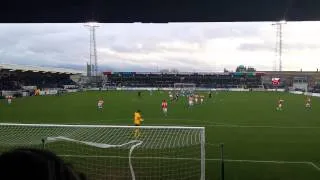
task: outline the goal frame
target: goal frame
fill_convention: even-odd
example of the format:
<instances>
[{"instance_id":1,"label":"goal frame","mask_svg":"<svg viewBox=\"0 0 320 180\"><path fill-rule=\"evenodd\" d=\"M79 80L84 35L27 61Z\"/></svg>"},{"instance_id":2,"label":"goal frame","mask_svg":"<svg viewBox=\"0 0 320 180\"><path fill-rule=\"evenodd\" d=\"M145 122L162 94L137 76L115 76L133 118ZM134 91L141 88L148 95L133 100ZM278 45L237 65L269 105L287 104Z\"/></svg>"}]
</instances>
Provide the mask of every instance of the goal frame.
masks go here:
<instances>
[{"instance_id":1,"label":"goal frame","mask_svg":"<svg viewBox=\"0 0 320 180\"><path fill-rule=\"evenodd\" d=\"M179 90L186 89L194 89L195 91L196 87L196 84L194 83L174 83L174 86L172 86L176 89L181 89ZM180 87L175 87L177 86L182 86ZM191 85L188 87L186 86Z\"/></svg>"},{"instance_id":2,"label":"goal frame","mask_svg":"<svg viewBox=\"0 0 320 180\"><path fill-rule=\"evenodd\" d=\"M185 94L185 92L188 92L192 94L193 93L196 91L196 84L194 83L174 83L174 91L179 92L183 97Z\"/></svg>"},{"instance_id":3,"label":"goal frame","mask_svg":"<svg viewBox=\"0 0 320 180\"><path fill-rule=\"evenodd\" d=\"M205 127L200 127L180 126L139 126L139 128L144 129L195 129L200 130L200 143L201 170L201 175L200 180L205 180ZM133 126L115 125L84 125L80 124L76 125L70 124L30 124L10 123L0 123L0 126L8 126L27 127L69 127L76 128L74 127L85 128L129 128L133 129L137 128L137 126Z\"/></svg>"}]
</instances>

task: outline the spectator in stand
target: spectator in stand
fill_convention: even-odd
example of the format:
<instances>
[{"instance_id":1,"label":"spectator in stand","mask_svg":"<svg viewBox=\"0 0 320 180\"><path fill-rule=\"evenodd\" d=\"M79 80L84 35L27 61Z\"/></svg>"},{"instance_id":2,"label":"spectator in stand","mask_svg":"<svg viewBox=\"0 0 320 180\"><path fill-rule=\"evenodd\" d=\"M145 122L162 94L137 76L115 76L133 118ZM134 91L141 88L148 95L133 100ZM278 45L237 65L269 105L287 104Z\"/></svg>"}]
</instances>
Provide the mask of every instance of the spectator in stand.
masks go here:
<instances>
[{"instance_id":1,"label":"spectator in stand","mask_svg":"<svg viewBox=\"0 0 320 180\"><path fill-rule=\"evenodd\" d=\"M35 149L18 149L3 153L0 157L0 180L20 180L24 179L37 180L84 180L85 176L74 171L71 165L65 163L63 160L53 153L48 151Z\"/></svg>"}]
</instances>

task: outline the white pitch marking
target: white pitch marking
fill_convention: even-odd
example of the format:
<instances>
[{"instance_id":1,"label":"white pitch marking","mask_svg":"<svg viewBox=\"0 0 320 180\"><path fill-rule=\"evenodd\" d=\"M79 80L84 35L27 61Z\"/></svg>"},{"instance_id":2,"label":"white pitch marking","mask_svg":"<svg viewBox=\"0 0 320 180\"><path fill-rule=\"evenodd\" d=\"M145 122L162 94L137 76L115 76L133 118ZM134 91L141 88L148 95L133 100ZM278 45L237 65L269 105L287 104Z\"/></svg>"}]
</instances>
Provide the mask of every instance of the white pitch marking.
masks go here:
<instances>
[{"instance_id":1,"label":"white pitch marking","mask_svg":"<svg viewBox=\"0 0 320 180\"><path fill-rule=\"evenodd\" d=\"M209 121L205 121L189 119L164 119L167 121L181 120L198 122L202 122L205 124L199 125L195 125L191 124L190 126L197 126L214 127L220 127L237 128L266 128L283 129L320 129L320 126L313 126L315 127L309 126L279 126L261 125L246 125L228 124L219 122ZM165 125L163 124L158 124L159 125ZM170 125L171 124L164 124L166 125ZM153 124L153 125L157 125L157 124ZM171 126L173 126L172 123ZM151 119L154 120L156 119Z\"/></svg>"},{"instance_id":2,"label":"white pitch marking","mask_svg":"<svg viewBox=\"0 0 320 180\"><path fill-rule=\"evenodd\" d=\"M309 164L315 168L319 171L320 171L320 167L313 163L314 162L309 162Z\"/></svg>"},{"instance_id":3,"label":"white pitch marking","mask_svg":"<svg viewBox=\"0 0 320 180\"><path fill-rule=\"evenodd\" d=\"M205 125L203 126L210 127L221 127L238 128L266 128L283 129L320 129L320 127L302 126L270 126L254 125L234 125L226 124L224 125L218 124L214 125Z\"/></svg>"},{"instance_id":4,"label":"white pitch marking","mask_svg":"<svg viewBox=\"0 0 320 180\"><path fill-rule=\"evenodd\" d=\"M243 160L237 159L239 160L233 159L224 159L225 162L231 162L250 163L261 163L280 164L302 164L311 166L317 170L318 171L320 171L320 167L313 163L314 162L306 161L286 161L266 160ZM115 158L128 159L128 157L122 156L101 156L83 155L60 155L58 156L64 157L68 157L87 158ZM181 158L161 157L132 157L132 159L155 159L174 160L192 160L199 161L202 159L198 158ZM205 160L207 161L221 161L221 159L215 158L207 159Z\"/></svg>"},{"instance_id":5,"label":"white pitch marking","mask_svg":"<svg viewBox=\"0 0 320 180\"><path fill-rule=\"evenodd\" d=\"M182 126L177 124L148 124L148 126L169 126L194 127L192 126L217 127L236 128L264 128L283 129L320 129L320 126L313 126L315 127L309 126L282 126L262 125L246 125L228 124L219 122L209 121L203 120L205 121L200 120L188 119L165 119L151 118L147 118L153 121L156 120L160 120L165 122L178 120L177 121L196 122L200 122L204 123L200 125L195 124L191 124ZM101 120L97 121L92 121L89 123L95 123L88 126L96 126L96 123L104 123L109 121L107 120ZM60 124L62 125L83 125L83 122L75 123L76 122L64 123ZM128 120L128 122L131 122L131 119L115 119L112 121L119 121ZM4 123L2 124L6 124L8 123ZM104 126L106 125L102 125L100 126Z\"/></svg>"}]
</instances>

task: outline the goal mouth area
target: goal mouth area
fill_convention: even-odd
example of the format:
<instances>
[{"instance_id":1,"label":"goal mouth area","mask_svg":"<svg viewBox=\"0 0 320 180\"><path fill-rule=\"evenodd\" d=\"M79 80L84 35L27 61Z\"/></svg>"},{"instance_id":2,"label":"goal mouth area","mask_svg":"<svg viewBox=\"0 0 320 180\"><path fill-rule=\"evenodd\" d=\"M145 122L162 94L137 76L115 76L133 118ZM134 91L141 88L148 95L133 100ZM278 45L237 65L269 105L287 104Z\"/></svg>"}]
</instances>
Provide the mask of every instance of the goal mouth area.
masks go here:
<instances>
[{"instance_id":1,"label":"goal mouth area","mask_svg":"<svg viewBox=\"0 0 320 180\"><path fill-rule=\"evenodd\" d=\"M0 123L0 126L13 126L36 127L68 127L93 128L129 128L152 129L193 129L203 130L206 128L204 127L199 127L181 126L134 126L116 125L88 125L82 124L84 125L74 124L37 124L21 123L23 124L17 123Z\"/></svg>"},{"instance_id":2,"label":"goal mouth area","mask_svg":"<svg viewBox=\"0 0 320 180\"><path fill-rule=\"evenodd\" d=\"M205 174L205 127L162 126L141 126L107 125L51 124L5 123L0 123L0 153L19 147L42 149L51 151L72 164L81 172L93 179L160 179L165 176L167 180L191 179L199 179L204 180Z\"/></svg>"}]
</instances>

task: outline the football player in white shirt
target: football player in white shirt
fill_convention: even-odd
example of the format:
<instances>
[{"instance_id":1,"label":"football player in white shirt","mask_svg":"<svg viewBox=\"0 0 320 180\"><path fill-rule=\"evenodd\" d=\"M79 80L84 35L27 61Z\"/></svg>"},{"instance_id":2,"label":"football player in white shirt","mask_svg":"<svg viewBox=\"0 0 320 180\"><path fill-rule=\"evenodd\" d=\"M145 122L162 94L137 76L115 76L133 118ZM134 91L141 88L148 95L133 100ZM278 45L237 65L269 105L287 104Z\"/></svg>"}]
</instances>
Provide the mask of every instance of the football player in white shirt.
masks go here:
<instances>
[{"instance_id":1,"label":"football player in white shirt","mask_svg":"<svg viewBox=\"0 0 320 180\"><path fill-rule=\"evenodd\" d=\"M279 111L280 110L281 112L282 109L284 100L283 100L280 98L279 97L277 109Z\"/></svg>"},{"instance_id":2,"label":"football player in white shirt","mask_svg":"<svg viewBox=\"0 0 320 180\"><path fill-rule=\"evenodd\" d=\"M104 101L101 99L99 100L97 106L98 104L98 109L102 109L104 104Z\"/></svg>"},{"instance_id":3,"label":"football player in white shirt","mask_svg":"<svg viewBox=\"0 0 320 180\"><path fill-rule=\"evenodd\" d=\"M305 107L307 108L311 108L311 98L309 97L308 96L306 102Z\"/></svg>"},{"instance_id":4,"label":"football player in white shirt","mask_svg":"<svg viewBox=\"0 0 320 180\"><path fill-rule=\"evenodd\" d=\"M189 96L188 99L189 108L191 108L192 107L194 103L193 100L194 100L193 96Z\"/></svg>"},{"instance_id":5,"label":"football player in white shirt","mask_svg":"<svg viewBox=\"0 0 320 180\"><path fill-rule=\"evenodd\" d=\"M12 102L12 98L14 97L10 96L7 96L7 100L8 104L11 104Z\"/></svg>"},{"instance_id":6,"label":"football player in white shirt","mask_svg":"<svg viewBox=\"0 0 320 180\"><path fill-rule=\"evenodd\" d=\"M204 96L200 96L200 103L203 104L204 100Z\"/></svg>"},{"instance_id":7,"label":"football player in white shirt","mask_svg":"<svg viewBox=\"0 0 320 180\"><path fill-rule=\"evenodd\" d=\"M172 102L173 100L173 93L172 95L171 91L169 91L169 97Z\"/></svg>"},{"instance_id":8,"label":"football player in white shirt","mask_svg":"<svg viewBox=\"0 0 320 180\"><path fill-rule=\"evenodd\" d=\"M199 98L198 100L199 96L197 95L195 95L194 100L195 100L195 104L198 104L198 102Z\"/></svg>"}]
</instances>

